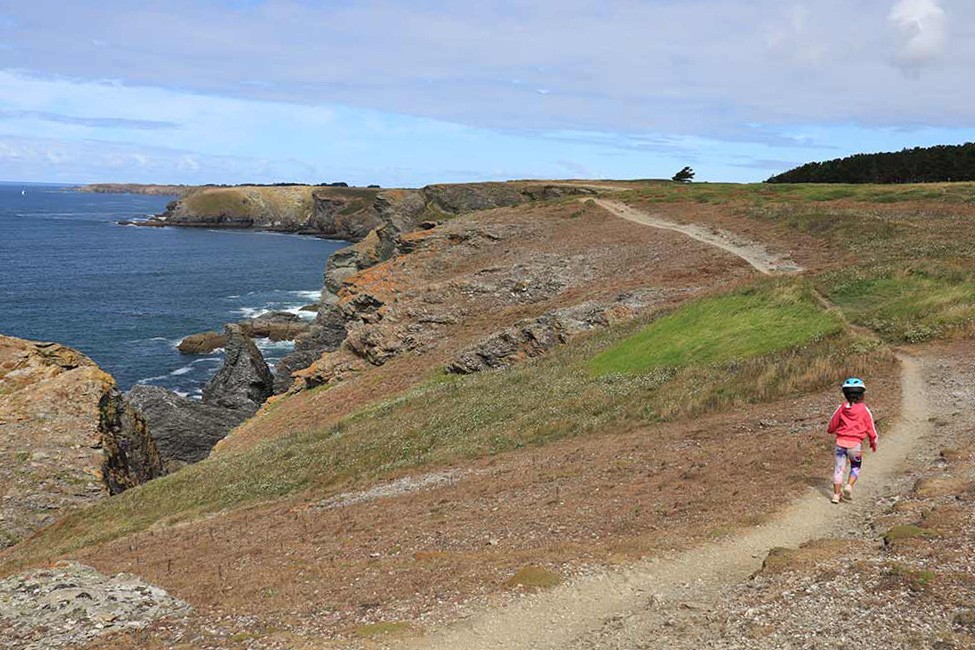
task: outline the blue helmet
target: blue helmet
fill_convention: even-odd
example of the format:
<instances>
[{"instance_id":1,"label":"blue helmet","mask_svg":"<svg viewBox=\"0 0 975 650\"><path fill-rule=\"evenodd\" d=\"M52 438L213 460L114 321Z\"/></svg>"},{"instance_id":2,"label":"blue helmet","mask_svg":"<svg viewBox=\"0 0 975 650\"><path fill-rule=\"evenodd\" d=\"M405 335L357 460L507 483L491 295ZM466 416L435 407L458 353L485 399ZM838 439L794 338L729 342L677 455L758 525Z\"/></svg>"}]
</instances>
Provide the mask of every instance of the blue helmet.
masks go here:
<instances>
[{"instance_id":1,"label":"blue helmet","mask_svg":"<svg viewBox=\"0 0 975 650\"><path fill-rule=\"evenodd\" d=\"M853 377L855 378L849 378L843 383L841 388L845 391L850 389L854 390L865 391L866 389L865 383L861 379Z\"/></svg>"}]
</instances>

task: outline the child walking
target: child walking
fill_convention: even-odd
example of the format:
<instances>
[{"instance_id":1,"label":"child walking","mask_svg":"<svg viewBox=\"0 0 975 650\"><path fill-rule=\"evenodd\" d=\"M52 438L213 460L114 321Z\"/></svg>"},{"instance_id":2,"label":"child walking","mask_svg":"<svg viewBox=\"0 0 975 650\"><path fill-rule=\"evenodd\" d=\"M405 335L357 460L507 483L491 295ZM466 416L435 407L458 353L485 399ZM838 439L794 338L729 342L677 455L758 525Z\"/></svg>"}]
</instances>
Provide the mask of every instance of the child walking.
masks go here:
<instances>
[{"instance_id":1,"label":"child walking","mask_svg":"<svg viewBox=\"0 0 975 650\"><path fill-rule=\"evenodd\" d=\"M862 442L868 438L871 449L876 453L878 437L872 414L863 402L866 387L863 381L857 378L850 378L845 381L841 388L846 401L838 407L831 418L828 428L828 432L835 435L833 488L832 503L839 503L842 499L851 500L853 488L859 476L862 463ZM850 467L848 482L842 485L848 460Z\"/></svg>"}]
</instances>

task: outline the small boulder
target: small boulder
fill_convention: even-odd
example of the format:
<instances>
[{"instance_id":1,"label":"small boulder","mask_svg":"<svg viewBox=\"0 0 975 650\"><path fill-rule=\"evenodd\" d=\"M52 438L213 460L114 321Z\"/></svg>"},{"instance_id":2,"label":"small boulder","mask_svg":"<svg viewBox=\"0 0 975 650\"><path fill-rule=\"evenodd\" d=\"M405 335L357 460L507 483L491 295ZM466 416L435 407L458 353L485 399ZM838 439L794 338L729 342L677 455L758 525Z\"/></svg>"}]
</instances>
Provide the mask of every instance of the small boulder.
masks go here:
<instances>
[{"instance_id":1,"label":"small boulder","mask_svg":"<svg viewBox=\"0 0 975 650\"><path fill-rule=\"evenodd\" d=\"M182 340L178 346L178 350L182 353L187 354L208 354L219 348L223 348L226 343L226 336L220 333L211 331L189 335Z\"/></svg>"}]
</instances>

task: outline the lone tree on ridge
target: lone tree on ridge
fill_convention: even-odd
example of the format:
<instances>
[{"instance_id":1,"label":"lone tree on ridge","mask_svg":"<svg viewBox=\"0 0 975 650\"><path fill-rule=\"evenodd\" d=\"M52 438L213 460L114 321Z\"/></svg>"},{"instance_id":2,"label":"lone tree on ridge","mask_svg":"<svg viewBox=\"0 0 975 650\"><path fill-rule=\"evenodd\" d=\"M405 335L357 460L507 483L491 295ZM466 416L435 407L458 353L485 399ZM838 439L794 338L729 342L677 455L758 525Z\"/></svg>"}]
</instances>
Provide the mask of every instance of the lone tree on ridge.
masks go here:
<instances>
[{"instance_id":1,"label":"lone tree on ridge","mask_svg":"<svg viewBox=\"0 0 975 650\"><path fill-rule=\"evenodd\" d=\"M671 179L676 182L687 183L691 182L693 179L695 174L692 168L688 166L686 166L675 174Z\"/></svg>"}]
</instances>

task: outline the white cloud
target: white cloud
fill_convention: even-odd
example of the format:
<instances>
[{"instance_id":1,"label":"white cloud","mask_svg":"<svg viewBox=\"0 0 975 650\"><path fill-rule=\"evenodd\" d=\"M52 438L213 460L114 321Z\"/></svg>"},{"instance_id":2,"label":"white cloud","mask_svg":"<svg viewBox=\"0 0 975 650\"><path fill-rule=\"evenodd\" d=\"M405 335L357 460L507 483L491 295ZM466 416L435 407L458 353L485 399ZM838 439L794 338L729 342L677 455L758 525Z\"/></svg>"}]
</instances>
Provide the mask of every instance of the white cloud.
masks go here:
<instances>
[{"instance_id":1,"label":"white cloud","mask_svg":"<svg viewBox=\"0 0 975 650\"><path fill-rule=\"evenodd\" d=\"M926 75L921 83L906 83L890 52L899 51L899 68L921 65L942 50L949 27L940 6L931 0L912 0L891 11L896 0L693 0L538 0L528 3L493 0L456 4L439 0L332 2L265 0L234 9L221 2L169 0L77 2L34 0L5 9L19 24L9 35L15 48L0 52L0 68L74 79L117 78L127 85L162 87L218 96L317 105L344 105L425 117L477 127L511 130L584 130L681 133L717 137L747 133L742 123L795 124L813 121L883 125L910 123L970 125L975 92L966 88L975 60L975 39L954 39L938 75ZM952 26L975 22L975 1L955 0L950 7ZM92 41L110 42L110 47L95 47Z\"/></svg>"},{"instance_id":2,"label":"white cloud","mask_svg":"<svg viewBox=\"0 0 975 650\"><path fill-rule=\"evenodd\" d=\"M948 38L947 17L945 11L936 0L900 0L891 10L889 18L897 29L900 40L897 59L900 64L913 70L933 63L945 53Z\"/></svg>"}]
</instances>

